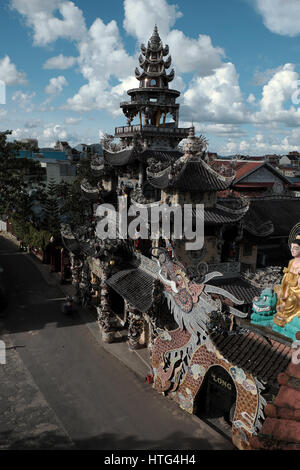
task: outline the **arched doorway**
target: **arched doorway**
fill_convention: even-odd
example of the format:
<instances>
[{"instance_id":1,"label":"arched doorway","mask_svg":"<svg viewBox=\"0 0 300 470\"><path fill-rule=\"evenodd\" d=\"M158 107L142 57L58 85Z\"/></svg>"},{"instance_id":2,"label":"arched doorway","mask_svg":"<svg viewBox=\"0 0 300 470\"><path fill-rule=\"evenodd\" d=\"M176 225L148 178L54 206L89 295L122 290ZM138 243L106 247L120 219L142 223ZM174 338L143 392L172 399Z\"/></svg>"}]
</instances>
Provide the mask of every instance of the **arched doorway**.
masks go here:
<instances>
[{"instance_id":1,"label":"arched doorway","mask_svg":"<svg viewBox=\"0 0 300 470\"><path fill-rule=\"evenodd\" d=\"M194 414L200 418L216 421L221 419L230 426L232 423L234 414L237 395L236 388L232 378L224 367L217 365L209 368L202 383L202 385L197 394L194 401Z\"/></svg>"}]
</instances>

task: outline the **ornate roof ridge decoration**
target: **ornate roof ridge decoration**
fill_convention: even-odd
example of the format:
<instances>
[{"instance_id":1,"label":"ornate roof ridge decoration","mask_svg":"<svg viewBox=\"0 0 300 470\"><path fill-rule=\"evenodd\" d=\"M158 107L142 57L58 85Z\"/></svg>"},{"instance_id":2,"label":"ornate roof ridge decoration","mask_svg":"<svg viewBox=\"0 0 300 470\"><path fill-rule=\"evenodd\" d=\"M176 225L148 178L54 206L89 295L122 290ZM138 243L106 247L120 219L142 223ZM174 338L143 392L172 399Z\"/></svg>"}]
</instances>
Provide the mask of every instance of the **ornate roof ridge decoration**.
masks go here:
<instances>
[{"instance_id":1,"label":"ornate roof ridge decoration","mask_svg":"<svg viewBox=\"0 0 300 470\"><path fill-rule=\"evenodd\" d=\"M182 176L187 168L191 163L198 163L214 177L223 182L228 184L228 187L233 181L235 177L226 177L221 175L214 170L198 155L194 155L192 158L187 155L185 155L176 161L172 166L172 170L176 169L176 163L180 161L180 165L178 165L178 173L170 177L171 181L170 182L170 186L175 186Z\"/></svg>"},{"instance_id":2,"label":"ornate roof ridge decoration","mask_svg":"<svg viewBox=\"0 0 300 470\"><path fill-rule=\"evenodd\" d=\"M249 209L250 205L250 202L246 202L241 208L232 208L228 207L225 205L220 201L219 200L216 204L216 209L219 209L225 212L235 215L243 215L247 213Z\"/></svg>"},{"instance_id":3,"label":"ornate roof ridge decoration","mask_svg":"<svg viewBox=\"0 0 300 470\"><path fill-rule=\"evenodd\" d=\"M192 126L189 131L189 133L188 137L182 147L184 151L185 155L199 155L200 153L203 155L207 148L208 144L208 140L201 133L199 137L195 137L195 130L194 126Z\"/></svg>"},{"instance_id":4,"label":"ornate roof ridge decoration","mask_svg":"<svg viewBox=\"0 0 300 470\"><path fill-rule=\"evenodd\" d=\"M205 224L221 225L230 223L234 223L238 222L244 218L245 214L243 213L227 213L220 208L214 207L210 207L212 208L206 208L204 214L204 220ZM199 217L195 208L192 209L193 217Z\"/></svg>"},{"instance_id":5,"label":"ornate roof ridge decoration","mask_svg":"<svg viewBox=\"0 0 300 470\"><path fill-rule=\"evenodd\" d=\"M202 163L205 168L213 175L219 179L226 183L228 183L228 186L234 181L235 177L235 176L228 177L221 175L217 172L208 164L203 160L202 159Z\"/></svg>"},{"instance_id":6,"label":"ornate roof ridge decoration","mask_svg":"<svg viewBox=\"0 0 300 470\"><path fill-rule=\"evenodd\" d=\"M104 164L104 157L97 157L93 159L92 158L91 164L90 166L93 171L99 171L103 170L105 165Z\"/></svg>"},{"instance_id":7,"label":"ornate roof ridge decoration","mask_svg":"<svg viewBox=\"0 0 300 470\"><path fill-rule=\"evenodd\" d=\"M164 47L161 39L159 35L157 26L155 25L152 35L148 41L147 48L143 43L141 46L141 51L142 53L139 57L139 66L143 69L140 71L137 66L135 70L135 75L138 80L162 77L163 79L163 87L168 87L168 83L174 79L175 73L173 68L168 75L165 70L169 69L172 60L170 55L166 60L162 59L169 53L169 46L167 45ZM148 87L153 86L149 82Z\"/></svg>"},{"instance_id":8,"label":"ornate roof ridge decoration","mask_svg":"<svg viewBox=\"0 0 300 470\"><path fill-rule=\"evenodd\" d=\"M236 172L233 168L232 163L231 161L226 161L224 162L223 160L219 161L218 159L210 162L210 166L221 175L229 177L234 176L236 176ZM226 173L231 173L228 175L224 174ZM226 165L229 164L229 166Z\"/></svg>"},{"instance_id":9,"label":"ornate roof ridge decoration","mask_svg":"<svg viewBox=\"0 0 300 470\"><path fill-rule=\"evenodd\" d=\"M109 134L104 134L104 135L101 140L101 143L103 150L109 151L115 153L120 152L123 150L122 145L118 142L114 142L114 141L116 138L117 137Z\"/></svg>"},{"instance_id":10,"label":"ornate roof ridge decoration","mask_svg":"<svg viewBox=\"0 0 300 470\"><path fill-rule=\"evenodd\" d=\"M154 172L149 170L149 168L146 169L147 176L151 177L150 178L154 177L158 177L162 176L166 174L169 174L171 170L171 165L168 165L167 167L159 171L154 173Z\"/></svg>"},{"instance_id":11,"label":"ornate roof ridge decoration","mask_svg":"<svg viewBox=\"0 0 300 470\"><path fill-rule=\"evenodd\" d=\"M183 192L194 191L200 191L204 192L209 191L217 191L227 189L233 181L233 177L223 177L216 172L199 156L192 156L184 155L177 159L171 166L164 170L158 175L151 172L148 172L149 181L153 186L161 189L170 188L177 188Z\"/></svg>"},{"instance_id":12,"label":"ornate roof ridge decoration","mask_svg":"<svg viewBox=\"0 0 300 470\"><path fill-rule=\"evenodd\" d=\"M151 207L156 206L160 204L160 200L154 201L150 201L144 196L142 188L138 187L132 191L131 196L131 203L138 208L139 207Z\"/></svg>"},{"instance_id":13,"label":"ornate roof ridge decoration","mask_svg":"<svg viewBox=\"0 0 300 470\"><path fill-rule=\"evenodd\" d=\"M98 188L91 185L87 179L83 179L80 186L83 192L93 194L97 194L99 193L99 189Z\"/></svg>"}]
</instances>

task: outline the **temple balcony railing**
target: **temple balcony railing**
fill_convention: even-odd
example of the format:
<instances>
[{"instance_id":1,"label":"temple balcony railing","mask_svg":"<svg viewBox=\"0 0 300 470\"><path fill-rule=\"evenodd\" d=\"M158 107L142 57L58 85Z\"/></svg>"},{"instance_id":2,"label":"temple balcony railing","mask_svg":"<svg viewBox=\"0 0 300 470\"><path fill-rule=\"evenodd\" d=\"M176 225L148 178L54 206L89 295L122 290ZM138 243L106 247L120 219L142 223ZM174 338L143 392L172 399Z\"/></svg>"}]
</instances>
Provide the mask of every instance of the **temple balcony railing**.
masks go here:
<instances>
[{"instance_id":1,"label":"temple balcony railing","mask_svg":"<svg viewBox=\"0 0 300 470\"><path fill-rule=\"evenodd\" d=\"M171 97L172 98L166 99L164 98L166 97L160 98L151 98L150 96L150 102L148 96L143 96L145 97L139 97L139 100L132 100L130 101L120 102L120 107L122 108L135 107L146 106L152 108L163 107L165 108L174 110L179 109L179 104L174 101L176 100Z\"/></svg>"},{"instance_id":2,"label":"temple balcony railing","mask_svg":"<svg viewBox=\"0 0 300 470\"><path fill-rule=\"evenodd\" d=\"M147 134L157 135L182 136L182 139L188 136L189 132L189 128L180 128L166 125L157 127L156 126L148 125L143 126L137 125L131 126L123 126L115 128L115 137L132 136L138 133Z\"/></svg>"}]
</instances>

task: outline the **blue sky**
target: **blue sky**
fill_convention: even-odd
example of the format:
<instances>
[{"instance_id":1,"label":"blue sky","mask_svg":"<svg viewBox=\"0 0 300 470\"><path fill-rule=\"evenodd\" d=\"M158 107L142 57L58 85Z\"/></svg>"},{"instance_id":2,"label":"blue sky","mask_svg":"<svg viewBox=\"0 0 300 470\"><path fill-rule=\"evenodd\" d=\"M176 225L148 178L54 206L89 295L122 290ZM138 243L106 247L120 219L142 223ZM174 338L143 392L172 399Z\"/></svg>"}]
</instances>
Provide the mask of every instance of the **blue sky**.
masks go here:
<instances>
[{"instance_id":1,"label":"blue sky","mask_svg":"<svg viewBox=\"0 0 300 470\"><path fill-rule=\"evenodd\" d=\"M169 44L176 75L171 87L181 91L181 126L189 126L192 121L198 133L205 134L209 141L209 149L223 155L240 154L259 155L269 153L284 154L292 150L300 150L300 75L300 2L296 0L179 0L112 0L108 1L82 0L69 1L57 0L2 0L0 7L0 80L6 84L6 104L0 104L0 129L13 129L13 138L34 137L39 139L40 146L52 146L56 140L67 140L72 145L98 142L102 132L113 133L116 126L125 124L126 120L119 108L119 102L127 99L126 90L138 85L134 75L140 44L148 40L156 22L163 42Z\"/></svg>"}]
</instances>

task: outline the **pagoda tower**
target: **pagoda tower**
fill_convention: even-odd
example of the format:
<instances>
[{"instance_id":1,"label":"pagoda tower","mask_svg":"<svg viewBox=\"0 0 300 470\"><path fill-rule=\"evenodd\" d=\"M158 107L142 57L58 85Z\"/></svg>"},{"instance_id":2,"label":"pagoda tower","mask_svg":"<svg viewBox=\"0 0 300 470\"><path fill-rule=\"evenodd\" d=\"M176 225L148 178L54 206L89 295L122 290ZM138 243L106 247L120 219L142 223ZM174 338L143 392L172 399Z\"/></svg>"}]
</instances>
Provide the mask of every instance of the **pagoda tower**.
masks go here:
<instances>
[{"instance_id":1,"label":"pagoda tower","mask_svg":"<svg viewBox=\"0 0 300 470\"><path fill-rule=\"evenodd\" d=\"M127 119L127 126L117 127L115 131L115 138L120 139L122 155L116 160L117 155L112 156L106 155L106 161L113 166L122 166L134 160L132 153L126 157L123 151L134 150L136 155L148 151L137 159L144 162L149 158L154 158L158 160L166 160L166 151L170 160L178 158L178 145L180 141L188 136L189 128L178 128L179 116L179 104L175 101L180 95L180 91L169 89L169 84L175 77L174 69L167 73L171 63L171 58L168 45L163 45L156 25L146 47L143 43L139 60L139 66L135 70L135 75L139 83L139 87L128 90L127 93L130 97L130 101L121 102L120 106ZM132 121L137 117L135 125ZM151 156L151 151L156 152ZM160 155L160 150L165 155Z\"/></svg>"}]
</instances>

